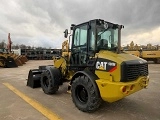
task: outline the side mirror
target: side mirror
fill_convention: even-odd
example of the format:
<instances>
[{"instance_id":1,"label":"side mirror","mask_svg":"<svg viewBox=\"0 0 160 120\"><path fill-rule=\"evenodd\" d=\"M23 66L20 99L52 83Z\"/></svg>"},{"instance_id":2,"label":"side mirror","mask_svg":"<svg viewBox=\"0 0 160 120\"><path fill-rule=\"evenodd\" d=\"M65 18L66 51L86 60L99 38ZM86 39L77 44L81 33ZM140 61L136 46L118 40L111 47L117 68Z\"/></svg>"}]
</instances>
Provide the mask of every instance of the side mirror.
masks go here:
<instances>
[{"instance_id":1,"label":"side mirror","mask_svg":"<svg viewBox=\"0 0 160 120\"><path fill-rule=\"evenodd\" d=\"M67 38L68 36L68 30L67 28L64 32L64 37Z\"/></svg>"}]
</instances>

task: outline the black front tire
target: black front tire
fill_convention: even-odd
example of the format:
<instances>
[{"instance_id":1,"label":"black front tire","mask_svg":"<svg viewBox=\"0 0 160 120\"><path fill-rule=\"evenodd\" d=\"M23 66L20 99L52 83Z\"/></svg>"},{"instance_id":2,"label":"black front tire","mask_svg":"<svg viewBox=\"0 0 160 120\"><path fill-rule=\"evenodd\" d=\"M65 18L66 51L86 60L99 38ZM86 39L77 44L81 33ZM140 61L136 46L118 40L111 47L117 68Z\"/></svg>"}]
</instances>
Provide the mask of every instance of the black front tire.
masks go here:
<instances>
[{"instance_id":1,"label":"black front tire","mask_svg":"<svg viewBox=\"0 0 160 120\"><path fill-rule=\"evenodd\" d=\"M75 79L72 84L71 87L71 93L72 99L76 107L80 110L84 112L93 112L99 108L101 104L102 100L100 96L99 90L95 82L90 80L87 76L80 76L76 78Z\"/></svg>"},{"instance_id":2,"label":"black front tire","mask_svg":"<svg viewBox=\"0 0 160 120\"><path fill-rule=\"evenodd\" d=\"M49 71L50 70L46 70L42 73L41 80L41 86L44 92L44 93L49 94L54 94L58 91L59 87L58 85L54 85L52 78L51 80L51 75Z\"/></svg>"}]
</instances>

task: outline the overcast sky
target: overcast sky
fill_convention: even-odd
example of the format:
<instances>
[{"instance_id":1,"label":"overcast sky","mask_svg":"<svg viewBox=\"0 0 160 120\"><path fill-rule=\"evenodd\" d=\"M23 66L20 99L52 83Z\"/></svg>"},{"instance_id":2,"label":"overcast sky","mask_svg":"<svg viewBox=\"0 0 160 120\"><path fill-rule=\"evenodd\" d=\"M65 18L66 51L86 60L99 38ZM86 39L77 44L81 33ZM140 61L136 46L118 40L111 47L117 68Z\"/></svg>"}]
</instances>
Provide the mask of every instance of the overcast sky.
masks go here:
<instances>
[{"instance_id":1,"label":"overcast sky","mask_svg":"<svg viewBox=\"0 0 160 120\"><path fill-rule=\"evenodd\" d=\"M0 7L0 41L7 40L8 33L11 33L11 37L13 44L24 44L34 46L48 47L57 48L61 48L61 43L65 40L63 36L65 35L63 33L66 28L69 28L72 23L76 24L87 21L91 19L99 18L108 21L124 25L126 27L122 31L122 44L128 44L132 41L138 44L144 45L148 43L156 44L160 44L160 0L8 0L1 0Z\"/></svg>"}]
</instances>

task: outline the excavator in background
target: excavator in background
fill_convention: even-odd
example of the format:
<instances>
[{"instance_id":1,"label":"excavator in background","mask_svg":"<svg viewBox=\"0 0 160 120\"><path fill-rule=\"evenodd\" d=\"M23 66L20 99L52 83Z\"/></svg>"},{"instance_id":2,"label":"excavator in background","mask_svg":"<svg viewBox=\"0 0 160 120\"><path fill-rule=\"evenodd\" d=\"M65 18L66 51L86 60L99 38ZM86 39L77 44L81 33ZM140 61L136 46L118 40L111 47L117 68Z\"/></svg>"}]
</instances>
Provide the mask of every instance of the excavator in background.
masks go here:
<instances>
[{"instance_id":1,"label":"excavator in background","mask_svg":"<svg viewBox=\"0 0 160 120\"><path fill-rule=\"evenodd\" d=\"M147 61L126 53L121 52L121 30L125 26L116 24L100 19L95 19L77 25L73 24L71 26L71 30L69 40L65 40L62 45L62 55L53 57L53 65L43 66L43 65L38 68L30 70L28 75L27 86L33 88L41 86L45 94L55 94L58 90L60 85L67 81L69 82L68 91L72 92L71 93L72 101L79 110L86 112L93 112L99 108L103 100L107 102L114 102L119 100L140 90L147 87L149 80L148 65ZM66 39L69 34L67 28L64 33Z\"/></svg>"},{"instance_id":2,"label":"excavator in background","mask_svg":"<svg viewBox=\"0 0 160 120\"><path fill-rule=\"evenodd\" d=\"M28 60L25 56L19 55L14 54L11 50L11 46L12 42L10 36L10 32L8 35L8 40L7 49L1 49L0 54L0 67L4 67L11 68L21 66L27 62Z\"/></svg>"},{"instance_id":3,"label":"excavator in background","mask_svg":"<svg viewBox=\"0 0 160 120\"><path fill-rule=\"evenodd\" d=\"M158 45L156 46L152 46L152 44L147 44L147 46L139 46L136 44L135 46L133 40L130 44L130 46L127 45L127 50L124 50L125 53L128 53L144 59L148 61L153 61L155 63L160 64L160 48L159 50Z\"/></svg>"}]
</instances>

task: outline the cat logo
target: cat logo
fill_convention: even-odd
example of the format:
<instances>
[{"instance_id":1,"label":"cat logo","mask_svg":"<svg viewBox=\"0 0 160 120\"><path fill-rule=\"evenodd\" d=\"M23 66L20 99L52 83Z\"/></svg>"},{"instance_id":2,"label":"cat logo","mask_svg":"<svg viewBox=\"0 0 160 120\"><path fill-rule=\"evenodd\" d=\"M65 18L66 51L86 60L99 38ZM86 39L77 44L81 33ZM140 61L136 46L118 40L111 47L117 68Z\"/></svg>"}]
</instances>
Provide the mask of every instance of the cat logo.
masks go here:
<instances>
[{"instance_id":1,"label":"cat logo","mask_svg":"<svg viewBox=\"0 0 160 120\"><path fill-rule=\"evenodd\" d=\"M108 72L112 72L117 69L117 66L115 62L110 61L106 62L108 61L104 62L97 61L96 64L96 69L100 70L104 70Z\"/></svg>"},{"instance_id":2,"label":"cat logo","mask_svg":"<svg viewBox=\"0 0 160 120\"><path fill-rule=\"evenodd\" d=\"M97 61L96 65L96 69L105 70L106 70L106 68L107 62L101 62Z\"/></svg>"}]
</instances>

